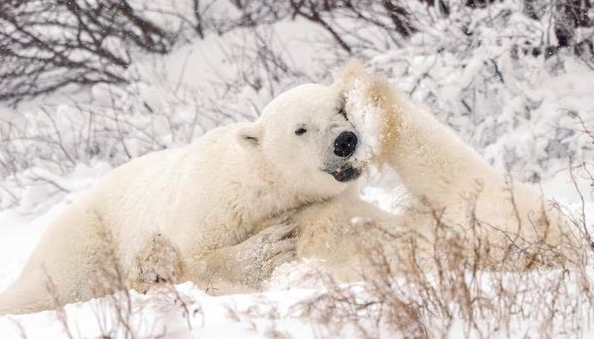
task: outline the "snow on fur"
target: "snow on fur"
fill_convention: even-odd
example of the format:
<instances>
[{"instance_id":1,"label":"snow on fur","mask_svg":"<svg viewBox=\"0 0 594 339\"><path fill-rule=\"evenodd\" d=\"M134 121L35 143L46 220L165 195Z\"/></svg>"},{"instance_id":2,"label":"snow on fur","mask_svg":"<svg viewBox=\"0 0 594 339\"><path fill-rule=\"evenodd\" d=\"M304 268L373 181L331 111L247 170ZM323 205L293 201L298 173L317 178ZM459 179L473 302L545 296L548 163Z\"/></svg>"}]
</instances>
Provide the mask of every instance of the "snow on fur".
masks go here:
<instances>
[{"instance_id":1,"label":"snow on fur","mask_svg":"<svg viewBox=\"0 0 594 339\"><path fill-rule=\"evenodd\" d=\"M360 146L354 155L359 161L368 162L378 155L381 140L377 137L381 134L381 113L378 107L374 105L366 94L366 87L370 85L362 79L357 79L347 90L345 94L346 101L345 108L350 121L353 123L360 135Z\"/></svg>"}]
</instances>

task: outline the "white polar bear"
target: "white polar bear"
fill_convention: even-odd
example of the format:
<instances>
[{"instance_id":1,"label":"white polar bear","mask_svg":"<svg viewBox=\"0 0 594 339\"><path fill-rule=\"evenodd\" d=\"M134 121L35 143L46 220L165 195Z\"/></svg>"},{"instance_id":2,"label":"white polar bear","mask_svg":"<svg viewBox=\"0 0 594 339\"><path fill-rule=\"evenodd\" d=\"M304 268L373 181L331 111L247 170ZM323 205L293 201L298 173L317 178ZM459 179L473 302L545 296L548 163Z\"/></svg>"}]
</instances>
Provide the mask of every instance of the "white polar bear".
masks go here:
<instances>
[{"instance_id":1,"label":"white polar bear","mask_svg":"<svg viewBox=\"0 0 594 339\"><path fill-rule=\"evenodd\" d=\"M546 206L538 189L524 184L508 185L504 176L494 170L448 128L401 96L383 80L368 75L361 66L353 65L331 87L315 84L302 85L281 95L268 104L257 123L226 126L209 132L195 143L185 148L154 153L137 159L113 171L86 197L74 205L49 229L18 279L0 298L0 313L34 311L99 295L109 291L94 291L92 282L116 267L122 270L114 275L127 277L129 285L158 282L159 278L172 281L192 280L204 289L210 282L226 293L225 282L257 287L277 265L291 258L295 243L289 237L293 227L282 224L269 227L280 220L298 227L296 247L298 256L322 259L338 278L352 279L365 268L359 260L380 246L389 259L397 261L417 254L433 256L443 228L465 237L466 254L475 255L475 243L483 240L495 246L481 249L496 267L511 247L530 258L543 246L555 253L565 244L576 244L576 237ZM387 213L361 199L355 181L368 161L393 168L413 197L414 205L400 216ZM45 283L50 277L54 294L47 293ZM539 264L559 263L549 258L538 258ZM103 267L111 256L118 265ZM536 251L527 251L527 245L538 245Z\"/></svg>"},{"instance_id":2,"label":"white polar bear","mask_svg":"<svg viewBox=\"0 0 594 339\"><path fill-rule=\"evenodd\" d=\"M340 87L310 84L298 87L274 99L264 110L259 120L253 123L234 124L212 130L187 147L162 151L143 156L113 170L84 197L75 203L49 227L19 277L0 297L0 314L33 312L109 293L115 288L143 287L143 283L163 281L192 281L204 288L213 287L224 293L235 285L257 287L272 268L294 256L294 239L288 239L293 226L282 225L263 229L277 221L282 221L289 213L349 191L361 171L353 154L357 146L357 132L347 119Z\"/></svg>"},{"instance_id":3,"label":"white polar bear","mask_svg":"<svg viewBox=\"0 0 594 339\"><path fill-rule=\"evenodd\" d=\"M428 112L416 106L385 81L368 74L361 65L356 63L348 67L338 82L342 86L346 101L346 110L360 133L363 143L371 146L371 162L394 171L411 196L410 205L398 216L381 211L352 194L341 194L321 203L302 209L291 217L291 221L299 226L297 253L299 257L322 259L337 278L350 280L361 277L369 263L356 261L369 254L382 255L396 267L402 267L408 259L430 258L456 251L483 268L502 270L526 269L540 265L552 266L572 264L579 259L582 236L581 230L566 221L556 207L544 199L541 191L533 185L514 182L487 164L474 150L459 139L450 128L439 122ZM457 248L447 248L455 243Z\"/></svg>"},{"instance_id":4,"label":"white polar bear","mask_svg":"<svg viewBox=\"0 0 594 339\"><path fill-rule=\"evenodd\" d=\"M554 207L548 206L538 188L526 184L509 182L506 177L492 168L473 150L459 139L450 129L404 98L383 80L367 74L359 64L352 64L332 86L335 90L333 101L344 99L344 110L340 110L355 126L362 139L352 157L352 163L369 162L392 168L413 197L409 208L397 215L385 212L373 205L362 200L356 186L351 184L341 192L318 202L307 204L283 214L287 222L298 226L296 251L299 257L322 259L325 266L340 280L360 279L369 265L369 254L383 256L397 268L408 264L409 259L430 258L453 252L484 268L503 270L525 269L539 265L566 265L579 258L580 236L579 231L566 224ZM318 128L314 124L302 123L296 133ZM301 99L315 101L318 95L312 92ZM295 98L291 93L301 93L302 89L298 87L283 96ZM288 100L283 105L301 106L301 102ZM277 113L288 108L276 108Z\"/></svg>"}]
</instances>

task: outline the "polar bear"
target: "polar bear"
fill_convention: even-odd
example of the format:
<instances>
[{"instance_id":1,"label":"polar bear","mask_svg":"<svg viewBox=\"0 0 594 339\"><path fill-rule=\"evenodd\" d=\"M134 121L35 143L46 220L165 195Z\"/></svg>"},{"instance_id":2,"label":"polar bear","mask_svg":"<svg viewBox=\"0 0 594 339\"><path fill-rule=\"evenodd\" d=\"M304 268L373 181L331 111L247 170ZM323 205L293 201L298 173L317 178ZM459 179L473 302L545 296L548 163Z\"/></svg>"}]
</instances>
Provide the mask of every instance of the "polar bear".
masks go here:
<instances>
[{"instance_id":1,"label":"polar bear","mask_svg":"<svg viewBox=\"0 0 594 339\"><path fill-rule=\"evenodd\" d=\"M362 279L362 274L368 276L369 260L385 259L393 268L392 273L406 265L452 252L472 264L484 268L502 270L528 269L540 265L566 265L578 260L581 235L577 229L571 227L544 198L539 190L531 185L512 182L503 174L490 167L474 150L464 143L446 126L440 123L427 112L406 99L384 80L368 74L360 64L352 63L332 86L337 97L331 100L345 102L339 112L352 122L360 140L352 157L357 169L365 169L371 164L396 173L410 194L411 200L401 214L388 213L363 200L356 185L350 185L342 191L325 199L296 208L283 214L285 223L296 225L296 251L299 258L317 259L336 279L345 281ZM315 124L301 123L295 132L305 138ZM305 101L316 101L317 94L312 92L300 98ZM299 87L282 95L291 98L297 98L290 93L301 93ZM301 102L288 100L283 104L300 107ZM340 181L340 173L350 173L336 171L335 178ZM287 107L274 110L284 111Z\"/></svg>"},{"instance_id":2,"label":"polar bear","mask_svg":"<svg viewBox=\"0 0 594 339\"><path fill-rule=\"evenodd\" d=\"M508 176L494 169L448 127L438 121L426 110L419 107L406 98L385 80L367 73L360 63L351 63L338 80L346 99L345 108L360 134L362 142L372 146L370 162L386 170L393 170L411 197L402 212L395 215L382 211L352 194L341 194L321 203L309 206L292 215L290 222L298 224L297 257L321 259L324 265L340 280L360 279L369 265L369 255L380 255L400 268L409 264L402 261L435 262L435 257L456 251L473 265L487 269L506 270L521 270L543 265L548 266L571 265L580 260L583 235L579 228L567 221L552 202L547 201L537 186L515 182Z\"/></svg>"},{"instance_id":3,"label":"polar bear","mask_svg":"<svg viewBox=\"0 0 594 339\"><path fill-rule=\"evenodd\" d=\"M409 264L437 262L426 258L452 255L480 268L503 270L521 270L543 265L548 266L569 265L578 260L582 236L579 229L572 227L544 197L536 186L516 182L490 166L449 128L435 119L430 113L412 103L384 80L368 74L360 64L353 62L331 86L338 89L333 93L344 98L344 107L341 112L355 126L360 144L353 155L355 163L365 163L359 169L366 169L370 164L379 166L382 171L391 170L395 172L411 196L408 204L400 214L389 213L361 199L357 185L351 185L341 192L326 199L297 208L284 215L286 223L296 225L296 251L299 258L317 259L336 279L344 281L357 280L369 275L369 262L383 258L392 266L392 273ZM304 124L300 127L308 131L312 126ZM286 102L290 105L300 106L300 102ZM303 100L316 100L315 92L311 97Z\"/></svg>"},{"instance_id":4,"label":"polar bear","mask_svg":"<svg viewBox=\"0 0 594 339\"><path fill-rule=\"evenodd\" d=\"M74 204L49 227L31 256L18 279L0 295L0 314L33 312L110 293L113 288L143 287L143 283L162 280L194 282L203 289L214 288L224 293L236 286L256 288L272 268L294 257L293 226L281 223L290 213L350 191L361 172L361 163L353 156L358 146L358 133L346 115L340 86L310 84L300 86L279 96L267 105L256 122L232 124L212 130L186 147L155 152L133 160L111 171L87 194Z\"/></svg>"}]
</instances>

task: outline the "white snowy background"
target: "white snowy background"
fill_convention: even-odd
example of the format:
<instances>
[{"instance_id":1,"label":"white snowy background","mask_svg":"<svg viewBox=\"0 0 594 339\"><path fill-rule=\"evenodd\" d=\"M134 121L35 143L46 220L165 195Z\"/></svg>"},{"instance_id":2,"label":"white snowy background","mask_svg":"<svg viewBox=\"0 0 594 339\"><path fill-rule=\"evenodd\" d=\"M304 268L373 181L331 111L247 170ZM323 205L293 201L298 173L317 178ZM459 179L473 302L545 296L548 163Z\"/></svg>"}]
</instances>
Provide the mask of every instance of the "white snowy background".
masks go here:
<instances>
[{"instance_id":1,"label":"white snowy background","mask_svg":"<svg viewBox=\"0 0 594 339\"><path fill-rule=\"evenodd\" d=\"M129 83L67 87L50 94L26 99L18 103L0 102L0 291L16 278L44 230L58 214L113 167L152 150L185 145L208 130L221 124L254 119L269 100L283 91L303 82L329 82L350 57L322 26L299 16L287 16L274 22L228 29L224 26L242 14L226 1L215 1L208 7L204 40L192 32L180 17L172 14L191 11L190 2L153 0L136 3L154 20L170 27L179 27L177 41L170 53L159 55L130 50L133 61L123 75ZM383 75L412 98L430 108L440 121L450 126L494 166L520 180L538 183L548 196L579 216L583 212L588 228L594 221L593 181L586 170L592 167L594 140L587 132L594 131L594 64L592 56L584 57L563 49L545 59L545 46L555 44L551 6L544 8L540 20L529 19L522 11L522 0L504 0L476 10L452 0L449 17L422 2L406 1L418 31L409 38L393 37L363 21L336 12L327 17L351 46L353 55L364 61L370 70ZM377 317L362 313L359 321L324 320L296 311L296 305L323 292L323 286L300 279L311 267L306 263L295 263L283 268L270 284L270 289L259 294L212 297L188 283L177 286L177 295L154 292L147 295L129 294L67 306L64 312L42 312L38 314L0 317L0 338L269 338L384 337L419 337L390 331L388 326L375 323ZM571 307L559 310L559 319L538 309L546 304L555 309L557 301L545 292L564 272L554 270L511 274L508 278L524 308L499 325L487 315L478 315L480 327L471 327L454 312L449 326L443 314L421 315L436 330L425 334L431 337L511 337L594 337L594 304L591 294L582 291L594 287L594 270L586 269L585 275L566 279L565 297ZM377 173L366 178L362 190L368 199L388 209L395 209L402 192L391 179ZM114 298L131 305L125 321L118 317L113 305ZM577 39L592 39L593 29L581 28L575 32ZM480 275L481 288L488 289L491 274ZM357 291L357 285L344 288Z\"/></svg>"}]
</instances>

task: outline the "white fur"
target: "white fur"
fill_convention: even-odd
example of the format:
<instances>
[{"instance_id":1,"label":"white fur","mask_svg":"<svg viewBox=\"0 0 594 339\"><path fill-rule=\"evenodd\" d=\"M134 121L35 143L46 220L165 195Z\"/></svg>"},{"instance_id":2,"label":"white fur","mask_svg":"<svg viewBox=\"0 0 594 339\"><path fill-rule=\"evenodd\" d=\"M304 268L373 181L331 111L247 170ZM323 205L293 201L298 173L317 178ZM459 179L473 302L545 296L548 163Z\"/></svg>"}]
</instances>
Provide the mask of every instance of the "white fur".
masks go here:
<instances>
[{"instance_id":1,"label":"white fur","mask_svg":"<svg viewBox=\"0 0 594 339\"><path fill-rule=\"evenodd\" d=\"M343 102L337 87L310 84L301 86L279 96L266 107L260 119L254 123L229 125L211 131L189 146L152 153L134 160L112 171L86 196L74 204L50 226L15 283L0 295L0 314L30 312L91 298L112 291L104 284L116 284L118 288L143 285L142 277L156 277L157 272L169 272L165 280L192 280L204 289L213 288L224 294L227 282L256 287L262 279L261 275L283 261L293 258L294 242L285 239L291 228L282 227L255 234L275 220L282 220L287 212L338 195L353 184L339 182L323 170L331 170L340 159L333 153L335 139L343 131L354 131L353 126L338 112ZM180 273L171 268L144 267L148 265L168 265L178 257ZM163 259L156 253L163 244L175 247ZM297 128L307 128L307 133L299 136L294 133ZM50 279L53 285L48 292L47 283Z\"/></svg>"}]
</instances>

